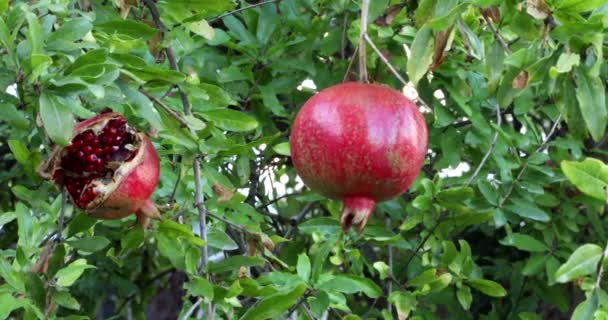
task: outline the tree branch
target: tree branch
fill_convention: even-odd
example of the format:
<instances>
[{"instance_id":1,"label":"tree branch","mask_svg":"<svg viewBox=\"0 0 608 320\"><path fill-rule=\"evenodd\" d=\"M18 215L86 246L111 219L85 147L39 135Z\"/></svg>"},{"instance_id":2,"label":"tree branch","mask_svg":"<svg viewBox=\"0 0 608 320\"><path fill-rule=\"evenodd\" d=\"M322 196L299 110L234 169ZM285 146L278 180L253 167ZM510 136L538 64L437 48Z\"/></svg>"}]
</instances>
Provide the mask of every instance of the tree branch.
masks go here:
<instances>
[{"instance_id":1,"label":"tree branch","mask_svg":"<svg viewBox=\"0 0 608 320\"><path fill-rule=\"evenodd\" d=\"M366 43L367 28L368 22L369 8L370 0L362 0L361 11L360 35L359 40L359 77L360 81L365 83L369 82L367 70Z\"/></svg>"},{"instance_id":2,"label":"tree branch","mask_svg":"<svg viewBox=\"0 0 608 320\"><path fill-rule=\"evenodd\" d=\"M182 116L178 113L165 104L159 99L150 93L146 91L143 87L139 87L139 91L143 94L155 104L179 122L183 127L187 127L189 125L188 124Z\"/></svg>"},{"instance_id":3,"label":"tree branch","mask_svg":"<svg viewBox=\"0 0 608 320\"><path fill-rule=\"evenodd\" d=\"M476 169L473 174L468 180L466 184L467 186L471 184L478 175L481 169L485 164L489 158L489 157L493 151L497 142L498 137L499 133L497 129L492 139L490 146L487 151L482 160ZM496 120L496 124L499 128L500 127L502 122L501 117L500 106L497 104L495 104Z\"/></svg>"},{"instance_id":4,"label":"tree branch","mask_svg":"<svg viewBox=\"0 0 608 320\"><path fill-rule=\"evenodd\" d=\"M528 161L526 160L523 164L521 169L516 177L512 182L505 196L501 200L498 205L499 208L502 207L513 191L516 183L523 175L526 170L528 166ZM559 114L552 127L547 135L539 147L535 151L536 154L544 150L551 138L555 133L558 125L561 121L563 115Z\"/></svg>"},{"instance_id":5,"label":"tree branch","mask_svg":"<svg viewBox=\"0 0 608 320\"><path fill-rule=\"evenodd\" d=\"M490 20L486 16L483 12L481 12L481 16L482 18L486 23L494 35L494 36L499 42L505 51L509 56L512 52L507 43L502 36L498 31Z\"/></svg>"},{"instance_id":6,"label":"tree branch","mask_svg":"<svg viewBox=\"0 0 608 320\"><path fill-rule=\"evenodd\" d=\"M223 18L227 16L233 15L242 11L244 11L253 8L265 5L265 4L277 2L282 1L280 0L267 0L259 3L254 4L237 9L223 14L213 18L209 19L208 22L211 23Z\"/></svg>"},{"instance_id":7,"label":"tree branch","mask_svg":"<svg viewBox=\"0 0 608 320\"><path fill-rule=\"evenodd\" d=\"M195 205L199 214L199 224L200 236L203 241L207 242L206 216L207 212L206 208L204 205L204 196L202 188L201 175L201 163L199 157L195 157L193 161L193 168L195 187ZM154 0L144 0L145 5L149 8L153 19L157 27L161 32L163 37L166 29L160 18L160 14ZM173 50L169 44L164 48L172 70L180 72ZM186 93L180 88L179 89L184 112L187 115L192 115L192 109ZM208 249L206 245L201 248L201 260L199 266L198 273L201 274L204 270L208 262ZM210 316L213 308L212 304L210 302L207 308L207 310ZM191 128L190 130L194 135L195 133Z\"/></svg>"}]
</instances>

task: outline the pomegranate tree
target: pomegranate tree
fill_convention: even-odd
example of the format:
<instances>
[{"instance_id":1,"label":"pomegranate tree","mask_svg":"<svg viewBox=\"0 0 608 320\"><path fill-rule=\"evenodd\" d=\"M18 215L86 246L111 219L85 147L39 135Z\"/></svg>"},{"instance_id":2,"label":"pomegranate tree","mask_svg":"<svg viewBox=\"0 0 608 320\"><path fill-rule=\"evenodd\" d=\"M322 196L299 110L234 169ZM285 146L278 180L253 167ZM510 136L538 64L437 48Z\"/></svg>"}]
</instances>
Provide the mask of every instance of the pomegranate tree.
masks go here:
<instances>
[{"instance_id":1,"label":"pomegranate tree","mask_svg":"<svg viewBox=\"0 0 608 320\"><path fill-rule=\"evenodd\" d=\"M125 118L117 113L110 112L100 114L77 124L74 129L73 136L68 146L55 149L51 157L41 168L41 174L60 188L65 187L74 205L84 210L93 217L104 219L118 219L133 213L137 214L139 222L146 226L148 217L159 217L155 203L149 199L156 186L159 176L159 161L156 151L146 135L129 126Z\"/></svg>"},{"instance_id":2,"label":"pomegranate tree","mask_svg":"<svg viewBox=\"0 0 608 320\"><path fill-rule=\"evenodd\" d=\"M424 161L427 148L427 130L425 122L417 106L400 92L383 85L350 82L336 85L321 91L306 102L297 115L292 130L290 141L293 162L300 177L309 188L329 198L342 200L344 205L341 218L342 227L345 232L352 226L361 233L374 209L376 202L390 199L404 192L416 178Z\"/></svg>"}]
</instances>

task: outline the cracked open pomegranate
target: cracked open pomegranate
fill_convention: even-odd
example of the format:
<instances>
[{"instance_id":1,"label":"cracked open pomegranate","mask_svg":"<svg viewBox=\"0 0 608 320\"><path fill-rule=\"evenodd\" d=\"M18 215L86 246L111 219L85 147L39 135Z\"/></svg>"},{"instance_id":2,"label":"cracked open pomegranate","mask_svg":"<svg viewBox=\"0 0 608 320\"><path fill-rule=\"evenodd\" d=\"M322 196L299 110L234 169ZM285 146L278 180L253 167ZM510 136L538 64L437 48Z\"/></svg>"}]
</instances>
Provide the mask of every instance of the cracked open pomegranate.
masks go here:
<instances>
[{"instance_id":1,"label":"cracked open pomegranate","mask_svg":"<svg viewBox=\"0 0 608 320\"><path fill-rule=\"evenodd\" d=\"M404 192L416 178L423 164L427 148L427 129L424 119L415 103L411 101L400 92L383 85L350 82L333 86L321 91L306 102L297 115L292 130L290 141L293 162L300 177L309 188L329 198L342 200L344 205L341 218L342 227L345 232L352 226L361 234L377 202L387 200Z\"/></svg>"},{"instance_id":2,"label":"cracked open pomegranate","mask_svg":"<svg viewBox=\"0 0 608 320\"><path fill-rule=\"evenodd\" d=\"M138 221L145 226L149 217L157 218L159 214L155 204L150 198L156 186L159 176L159 161L156 151L146 135L128 125L126 119L117 113L110 112L100 114L77 124L74 129L73 138L68 146L55 149L51 157L41 168L41 174L61 188L65 186L73 203L93 217L104 219L118 219L133 213L137 214Z\"/></svg>"}]
</instances>

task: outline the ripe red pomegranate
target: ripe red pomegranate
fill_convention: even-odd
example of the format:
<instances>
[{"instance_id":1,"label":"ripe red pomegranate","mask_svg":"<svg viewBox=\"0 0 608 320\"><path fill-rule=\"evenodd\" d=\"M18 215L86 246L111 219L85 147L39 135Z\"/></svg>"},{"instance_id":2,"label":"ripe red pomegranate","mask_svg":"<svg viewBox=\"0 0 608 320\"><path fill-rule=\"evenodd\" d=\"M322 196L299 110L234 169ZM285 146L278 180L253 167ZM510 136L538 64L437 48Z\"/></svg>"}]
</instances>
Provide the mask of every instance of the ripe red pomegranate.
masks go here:
<instances>
[{"instance_id":1,"label":"ripe red pomegranate","mask_svg":"<svg viewBox=\"0 0 608 320\"><path fill-rule=\"evenodd\" d=\"M101 114L76 124L70 145L55 149L52 156L41 168L41 174L61 188L65 186L73 203L78 207L85 210L91 216L102 219L118 219L135 212L141 225L147 226L147 217L158 218L159 214L154 202L149 199L155 188L159 177L159 161L156 151L146 135L129 126L123 116L117 113L110 112Z\"/></svg>"},{"instance_id":2,"label":"ripe red pomegranate","mask_svg":"<svg viewBox=\"0 0 608 320\"><path fill-rule=\"evenodd\" d=\"M300 177L310 189L330 198L343 200L344 208L342 212L341 222L344 232L348 231L352 225L361 233L373 211L376 202L387 200L404 192L416 178L422 166L427 149L427 128L423 117L415 104L398 91L383 85L351 82L336 85L323 90L307 101L297 115L292 130L290 141L293 162Z\"/></svg>"}]
</instances>

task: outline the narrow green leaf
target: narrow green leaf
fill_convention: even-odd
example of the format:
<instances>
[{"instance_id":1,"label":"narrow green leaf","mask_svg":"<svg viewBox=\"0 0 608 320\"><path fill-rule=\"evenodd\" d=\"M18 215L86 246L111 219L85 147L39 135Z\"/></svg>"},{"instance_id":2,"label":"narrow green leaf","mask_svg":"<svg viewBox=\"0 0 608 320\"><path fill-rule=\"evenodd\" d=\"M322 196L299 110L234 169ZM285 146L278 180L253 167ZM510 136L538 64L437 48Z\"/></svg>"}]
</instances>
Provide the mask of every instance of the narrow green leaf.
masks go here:
<instances>
[{"instance_id":1,"label":"narrow green leaf","mask_svg":"<svg viewBox=\"0 0 608 320\"><path fill-rule=\"evenodd\" d=\"M511 199L512 204L504 207L514 213L524 218L542 222L546 222L550 221L550 216L543 210L534 204L525 200L521 199Z\"/></svg>"},{"instance_id":2,"label":"narrow green leaf","mask_svg":"<svg viewBox=\"0 0 608 320\"><path fill-rule=\"evenodd\" d=\"M418 31L411 47L411 53L407 62L407 71L409 78L414 84L416 86L421 78L425 75L433 59L434 41L431 28L424 24Z\"/></svg>"},{"instance_id":3,"label":"narrow green leaf","mask_svg":"<svg viewBox=\"0 0 608 320\"><path fill-rule=\"evenodd\" d=\"M310 219L299 225L298 224L298 229L303 232L308 233L319 232L323 234L335 234L341 230L341 226L339 222L335 219L327 217L321 217L315 218Z\"/></svg>"},{"instance_id":4,"label":"narrow green leaf","mask_svg":"<svg viewBox=\"0 0 608 320\"><path fill-rule=\"evenodd\" d=\"M68 287L72 285L82 274L86 269L95 268L94 266L88 265L86 259L78 259L58 271L55 276L57 285L64 287Z\"/></svg>"},{"instance_id":5,"label":"narrow green leaf","mask_svg":"<svg viewBox=\"0 0 608 320\"><path fill-rule=\"evenodd\" d=\"M89 252L96 252L101 250L108 246L110 242L107 238L99 236L92 236L76 240L72 240L66 241L70 246L78 250Z\"/></svg>"},{"instance_id":6,"label":"narrow green leaf","mask_svg":"<svg viewBox=\"0 0 608 320\"><path fill-rule=\"evenodd\" d=\"M580 162L568 161L561 161L561 168L568 180L585 194L599 200L606 201L606 195L604 189L608 183L608 166L601 161L593 158L587 158Z\"/></svg>"},{"instance_id":7,"label":"narrow green leaf","mask_svg":"<svg viewBox=\"0 0 608 320\"><path fill-rule=\"evenodd\" d=\"M307 288L305 284L301 284L291 290L279 292L266 297L262 299L247 311L241 318L241 320L254 320L273 319L277 319L286 311L297 302L299 298L303 295Z\"/></svg>"},{"instance_id":8,"label":"narrow green leaf","mask_svg":"<svg viewBox=\"0 0 608 320\"><path fill-rule=\"evenodd\" d=\"M330 278L329 280L318 284L317 288L329 291L336 291L348 294L362 292L370 298L376 298L382 295L382 289L375 283L369 279L361 276L340 274Z\"/></svg>"},{"instance_id":9,"label":"narrow green leaf","mask_svg":"<svg viewBox=\"0 0 608 320\"><path fill-rule=\"evenodd\" d=\"M22 141L16 140L9 140L8 143L9 147L15 158L19 163L25 166L28 165L31 154L27 147L20 142Z\"/></svg>"},{"instance_id":10,"label":"narrow green leaf","mask_svg":"<svg viewBox=\"0 0 608 320\"><path fill-rule=\"evenodd\" d=\"M111 34L117 33L127 35L134 38L140 38L147 39L153 37L158 32L156 29L149 26L143 23L132 20L112 20L99 24L95 26L95 30L102 31L106 33Z\"/></svg>"},{"instance_id":11,"label":"narrow green leaf","mask_svg":"<svg viewBox=\"0 0 608 320\"><path fill-rule=\"evenodd\" d=\"M43 92L40 96L39 100L40 110L40 114L45 129L51 139L59 145L63 146L67 145L71 137L74 124L74 118L70 110L66 107L58 103L54 97Z\"/></svg>"},{"instance_id":12,"label":"narrow green leaf","mask_svg":"<svg viewBox=\"0 0 608 320\"><path fill-rule=\"evenodd\" d=\"M470 286L480 291L489 296L494 297L504 297L507 293L506 291L500 284L490 280L482 279L469 279L467 281Z\"/></svg>"},{"instance_id":13,"label":"narrow green leaf","mask_svg":"<svg viewBox=\"0 0 608 320\"><path fill-rule=\"evenodd\" d=\"M458 288L456 294L457 294L457 298L463 309L468 310L469 310L470 307L472 302L472 296L471 291L469 287L465 285L461 286L463 287Z\"/></svg>"},{"instance_id":14,"label":"narrow green leaf","mask_svg":"<svg viewBox=\"0 0 608 320\"><path fill-rule=\"evenodd\" d=\"M221 273L225 272L238 270L241 266L248 267L256 266L260 266L265 264L265 260L261 257L249 256L232 256L216 263L209 263L208 268L208 273Z\"/></svg>"},{"instance_id":15,"label":"narrow green leaf","mask_svg":"<svg viewBox=\"0 0 608 320\"><path fill-rule=\"evenodd\" d=\"M562 12L566 13L570 13L574 12L577 13L591 11L596 9L601 6L606 4L606 0L563 0L557 2L557 9Z\"/></svg>"},{"instance_id":16,"label":"narrow green leaf","mask_svg":"<svg viewBox=\"0 0 608 320\"><path fill-rule=\"evenodd\" d=\"M203 19L196 22L193 22L185 23L185 26L192 32L203 37L208 40L212 40L214 38L215 34L214 30L205 19Z\"/></svg>"},{"instance_id":17,"label":"narrow green leaf","mask_svg":"<svg viewBox=\"0 0 608 320\"><path fill-rule=\"evenodd\" d=\"M555 273L556 281L562 283L568 282L578 277L591 274L596 272L598 262L599 262L602 255L602 248L594 244L584 244L576 249L570 256L566 262L562 265L559 268Z\"/></svg>"},{"instance_id":18,"label":"narrow green leaf","mask_svg":"<svg viewBox=\"0 0 608 320\"><path fill-rule=\"evenodd\" d=\"M508 235L500 241L501 244L509 246L513 246L519 249L524 251L535 252L544 252L548 250L546 245L540 241L526 234L517 233L513 233Z\"/></svg>"},{"instance_id":19,"label":"narrow green leaf","mask_svg":"<svg viewBox=\"0 0 608 320\"><path fill-rule=\"evenodd\" d=\"M588 130L592 137L596 142L601 140L603 138L606 127L608 117L608 113L606 109L605 92L604 82L598 76L596 77L591 76L584 70L582 66L578 66L575 70L577 90L576 91L576 95L579 105L580 110L585 121Z\"/></svg>"},{"instance_id":20,"label":"narrow green leaf","mask_svg":"<svg viewBox=\"0 0 608 320\"><path fill-rule=\"evenodd\" d=\"M311 272L311 265L309 257L304 253L302 253L298 255L297 265L296 270L297 268L297 273L304 281L308 282L310 278Z\"/></svg>"},{"instance_id":21,"label":"narrow green leaf","mask_svg":"<svg viewBox=\"0 0 608 320\"><path fill-rule=\"evenodd\" d=\"M215 228L211 228L207 235L207 239L209 246L222 250L226 251L238 249L238 244L223 231Z\"/></svg>"},{"instance_id":22,"label":"narrow green leaf","mask_svg":"<svg viewBox=\"0 0 608 320\"><path fill-rule=\"evenodd\" d=\"M278 154L287 156L291 156L290 147L289 142L281 142L283 143L279 143L273 146L273 150Z\"/></svg>"},{"instance_id":23,"label":"narrow green leaf","mask_svg":"<svg viewBox=\"0 0 608 320\"><path fill-rule=\"evenodd\" d=\"M234 110L228 109L217 109L198 113L207 120L212 122L218 127L225 130L239 132L243 132L253 130L258 127L258 121L253 117L245 113Z\"/></svg>"},{"instance_id":24,"label":"narrow green leaf","mask_svg":"<svg viewBox=\"0 0 608 320\"><path fill-rule=\"evenodd\" d=\"M43 37L42 28L38 19L36 15L30 12L25 15L29 25L28 34L28 38L30 42L31 48L31 55L43 53L43 41L44 41Z\"/></svg>"}]
</instances>

